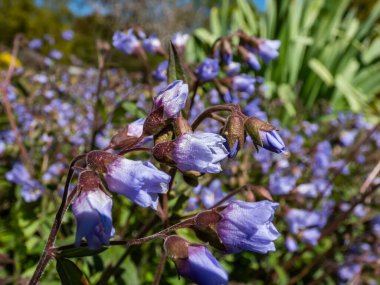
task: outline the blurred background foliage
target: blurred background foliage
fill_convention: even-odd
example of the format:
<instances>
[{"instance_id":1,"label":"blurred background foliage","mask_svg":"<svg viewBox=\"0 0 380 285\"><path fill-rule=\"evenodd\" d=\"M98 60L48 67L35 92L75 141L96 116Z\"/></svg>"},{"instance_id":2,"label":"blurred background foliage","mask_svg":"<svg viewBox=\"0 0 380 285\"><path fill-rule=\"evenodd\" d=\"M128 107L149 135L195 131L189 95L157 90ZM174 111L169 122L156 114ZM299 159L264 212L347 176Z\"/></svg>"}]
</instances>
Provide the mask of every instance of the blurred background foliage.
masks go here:
<instances>
[{"instance_id":1,"label":"blurred background foliage","mask_svg":"<svg viewBox=\"0 0 380 285\"><path fill-rule=\"evenodd\" d=\"M1 51L10 46L15 33L23 33L29 38L43 38L47 33L56 40L55 47L65 54L64 63L70 63L77 58L89 65L96 65L96 39L110 40L114 31L131 26L142 26L148 34L155 32L165 43L175 31L193 32L193 37L188 45L187 58L193 62L198 62L206 56L205 51L210 50L212 43L219 37L240 29L262 37L281 40L280 58L261 71L267 80L267 90L266 95L268 99L279 99L284 106L282 119L291 124L291 119L306 112L311 115L328 105L335 111L349 110L364 112L367 117L379 117L380 105L379 95L380 82L375 75L380 73L380 27L379 23L380 9L380 2L372 0L361 1L293 0L267 0L264 11L258 10L254 3L246 0L200 1L121 1L117 0L77 1L66 1L2 0L0 4L0 25L2 29L0 35ZM140 68L134 58L119 58L120 54L116 52L111 63L134 70ZM59 34L67 28L75 31L75 38L69 42L62 40ZM48 54L49 46L43 45L42 52ZM31 53L22 53L28 60Z\"/></svg>"}]
</instances>

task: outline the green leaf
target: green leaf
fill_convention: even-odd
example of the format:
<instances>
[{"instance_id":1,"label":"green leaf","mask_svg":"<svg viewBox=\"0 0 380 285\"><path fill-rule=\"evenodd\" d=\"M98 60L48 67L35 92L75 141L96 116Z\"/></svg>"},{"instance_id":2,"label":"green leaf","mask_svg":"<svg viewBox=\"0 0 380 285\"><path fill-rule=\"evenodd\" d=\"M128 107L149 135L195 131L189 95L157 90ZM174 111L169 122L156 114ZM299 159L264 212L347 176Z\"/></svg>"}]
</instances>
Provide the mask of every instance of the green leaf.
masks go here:
<instances>
[{"instance_id":1,"label":"green leaf","mask_svg":"<svg viewBox=\"0 0 380 285\"><path fill-rule=\"evenodd\" d=\"M56 268L61 280L61 284L66 285L88 285L90 284L87 278L84 274L76 265L76 264L71 261L67 259L57 259L57 264Z\"/></svg>"},{"instance_id":2,"label":"green leaf","mask_svg":"<svg viewBox=\"0 0 380 285\"><path fill-rule=\"evenodd\" d=\"M340 92L344 95L350 106L353 111L356 112L361 111L362 108L366 100L366 96L354 87L341 75L337 75L336 78L336 86Z\"/></svg>"},{"instance_id":3,"label":"green leaf","mask_svg":"<svg viewBox=\"0 0 380 285\"><path fill-rule=\"evenodd\" d=\"M122 105L123 109L129 114L135 117L142 118L140 117L145 117L146 115L143 111L138 108L134 102L130 102L126 101L122 103Z\"/></svg>"},{"instance_id":4,"label":"green leaf","mask_svg":"<svg viewBox=\"0 0 380 285\"><path fill-rule=\"evenodd\" d=\"M294 103L296 96L290 85L285 84L281 84L278 88L278 93L279 97L283 103L288 114L291 117L295 115L296 115L296 110L294 106Z\"/></svg>"},{"instance_id":5,"label":"green leaf","mask_svg":"<svg viewBox=\"0 0 380 285\"><path fill-rule=\"evenodd\" d=\"M211 10L210 15L210 28L212 33L217 37L222 36L221 24L219 20L219 9L215 7L214 6Z\"/></svg>"},{"instance_id":6,"label":"green leaf","mask_svg":"<svg viewBox=\"0 0 380 285\"><path fill-rule=\"evenodd\" d=\"M308 65L312 71L314 71L323 82L328 86L332 86L334 83L334 78L333 76L325 66L318 60L314 58L310 60L309 59Z\"/></svg>"},{"instance_id":7,"label":"green leaf","mask_svg":"<svg viewBox=\"0 0 380 285\"><path fill-rule=\"evenodd\" d=\"M201 41L208 44L209 46L213 46L212 45L217 38L218 37L212 34L207 30L204 28L199 28L194 31L194 36L198 38Z\"/></svg>"},{"instance_id":8,"label":"green leaf","mask_svg":"<svg viewBox=\"0 0 380 285\"><path fill-rule=\"evenodd\" d=\"M362 59L365 64L369 64L370 63L377 58L380 57L380 38L375 38L377 39L374 39L371 45L364 51L362 55Z\"/></svg>"},{"instance_id":9,"label":"green leaf","mask_svg":"<svg viewBox=\"0 0 380 285\"><path fill-rule=\"evenodd\" d=\"M94 250L87 247L77 247L79 248L75 248L65 249L59 252L58 251L58 256L67 258L80 257L91 256L96 255L108 249L108 247L102 247L98 249Z\"/></svg>"},{"instance_id":10,"label":"green leaf","mask_svg":"<svg viewBox=\"0 0 380 285\"><path fill-rule=\"evenodd\" d=\"M177 52L175 47L172 42L170 42L169 51L169 55L168 76L168 82L172 82L176 80L182 80L186 82L187 82L187 77L185 73L181 63Z\"/></svg>"}]
</instances>

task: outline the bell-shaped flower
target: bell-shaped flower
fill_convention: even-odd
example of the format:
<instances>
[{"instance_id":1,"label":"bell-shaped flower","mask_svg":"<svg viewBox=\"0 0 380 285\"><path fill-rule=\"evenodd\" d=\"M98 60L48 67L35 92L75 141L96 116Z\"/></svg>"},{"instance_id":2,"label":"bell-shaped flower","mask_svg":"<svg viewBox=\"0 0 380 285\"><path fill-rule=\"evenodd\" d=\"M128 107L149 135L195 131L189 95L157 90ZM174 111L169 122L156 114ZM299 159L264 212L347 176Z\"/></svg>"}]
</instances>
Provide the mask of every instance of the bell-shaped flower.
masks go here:
<instances>
[{"instance_id":1,"label":"bell-shaped flower","mask_svg":"<svg viewBox=\"0 0 380 285\"><path fill-rule=\"evenodd\" d=\"M275 251L275 246L273 241L277 239L280 235L272 223L273 217L278 204L267 201L255 202L251 202L233 201L226 208L219 213L222 218L217 224L217 233L225 248L225 251L229 253L236 253L245 250L261 253L263 254L269 251Z\"/></svg>"},{"instance_id":2,"label":"bell-shaped flower","mask_svg":"<svg viewBox=\"0 0 380 285\"><path fill-rule=\"evenodd\" d=\"M255 54L254 54L250 52L249 51L247 58L246 57L246 62L251 69L256 70L256 71L261 69L261 66Z\"/></svg>"},{"instance_id":3,"label":"bell-shaped flower","mask_svg":"<svg viewBox=\"0 0 380 285\"><path fill-rule=\"evenodd\" d=\"M90 170L86 170L80 174L78 182L78 189L80 192L72 204L72 208L76 221L76 238L75 245L79 246L82 238L85 237L88 243L89 248L97 249L103 245L108 245L110 237L113 235L114 231L112 224L112 199L99 188L101 181L94 172Z\"/></svg>"},{"instance_id":4,"label":"bell-shaped flower","mask_svg":"<svg viewBox=\"0 0 380 285\"><path fill-rule=\"evenodd\" d=\"M151 54L163 53L162 52L163 50L160 41L155 34L152 34L151 36L143 40L143 46L146 51Z\"/></svg>"},{"instance_id":5,"label":"bell-shaped flower","mask_svg":"<svg viewBox=\"0 0 380 285\"><path fill-rule=\"evenodd\" d=\"M219 62L218 59L206 58L198 67L196 71L197 78L201 81L209 81L215 78L218 74L220 70L219 66Z\"/></svg>"},{"instance_id":6,"label":"bell-shaped flower","mask_svg":"<svg viewBox=\"0 0 380 285\"><path fill-rule=\"evenodd\" d=\"M188 94L188 85L181 80L176 80L168 85L165 89L161 91L153 98L153 102L154 110L156 110L163 106L164 112L164 118L173 118L178 116L178 115L185 105Z\"/></svg>"},{"instance_id":7,"label":"bell-shaped flower","mask_svg":"<svg viewBox=\"0 0 380 285\"><path fill-rule=\"evenodd\" d=\"M228 284L228 275L216 259L206 247L202 245L193 245L178 236L170 236L166 238L164 245L166 251L169 257L173 260L180 275L200 285L219 285Z\"/></svg>"},{"instance_id":8,"label":"bell-shaped flower","mask_svg":"<svg viewBox=\"0 0 380 285\"><path fill-rule=\"evenodd\" d=\"M190 171L197 171L203 173L217 173L221 171L220 161L227 157L228 153L224 145L225 139L218 134L198 132L200 133L187 133L178 137L174 141L158 144L153 151L153 154L158 161L166 161L162 158L169 156L171 161L175 164L178 169L183 172ZM163 149L167 149L167 153L162 152Z\"/></svg>"},{"instance_id":9,"label":"bell-shaped flower","mask_svg":"<svg viewBox=\"0 0 380 285\"><path fill-rule=\"evenodd\" d=\"M166 193L168 189L168 184L170 181L170 176L164 172L159 170L150 162L135 161L124 158L120 156L111 154L103 151L92 151L87 156L87 162L90 167L99 172L105 173L105 180L110 191L124 195L135 203L142 207L150 207L157 210L158 202L158 194Z\"/></svg>"}]
</instances>

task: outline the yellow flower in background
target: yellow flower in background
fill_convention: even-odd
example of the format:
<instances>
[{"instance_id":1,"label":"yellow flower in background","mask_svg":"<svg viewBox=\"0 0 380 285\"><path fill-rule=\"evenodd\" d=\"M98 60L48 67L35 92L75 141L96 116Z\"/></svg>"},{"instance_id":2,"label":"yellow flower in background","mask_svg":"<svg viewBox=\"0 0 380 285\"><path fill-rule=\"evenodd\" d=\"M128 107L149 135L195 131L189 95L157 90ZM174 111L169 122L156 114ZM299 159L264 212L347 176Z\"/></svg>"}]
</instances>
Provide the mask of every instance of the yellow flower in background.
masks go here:
<instances>
[{"instance_id":1,"label":"yellow flower in background","mask_svg":"<svg viewBox=\"0 0 380 285\"><path fill-rule=\"evenodd\" d=\"M11 63L13 56L8 52L0 52L0 70L7 69ZM16 69L21 67L22 65L19 59L15 58L15 67Z\"/></svg>"}]
</instances>

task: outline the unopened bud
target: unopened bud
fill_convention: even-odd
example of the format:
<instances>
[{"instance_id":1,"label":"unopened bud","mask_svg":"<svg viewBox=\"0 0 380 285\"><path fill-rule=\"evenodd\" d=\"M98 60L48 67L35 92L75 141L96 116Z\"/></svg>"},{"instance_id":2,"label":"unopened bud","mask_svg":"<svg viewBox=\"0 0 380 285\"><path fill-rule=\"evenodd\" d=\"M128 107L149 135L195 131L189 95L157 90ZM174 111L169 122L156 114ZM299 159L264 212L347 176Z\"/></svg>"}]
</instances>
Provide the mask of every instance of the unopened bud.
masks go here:
<instances>
[{"instance_id":1,"label":"unopened bud","mask_svg":"<svg viewBox=\"0 0 380 285\"><path fill-rule=\"evenodd\" d=\"M222 133L224 137L225 137L227 141L227 145L229 153L229 157L231 158L236 156L241 147L243 146L245 139L244 122L241 116L237 115L232 115L228 117L228 118Z\"/></svg>"},{"instance_id":2,"label":"unopened bud","mask_svg":"<svg viewBox=\"0 0 380 285\"><path fill-rule=\"evenodd\" d=\"M89 152L86 157L86 161L88 166L95 171L99 173L103 173L107 172L107 166L111 163L120 158L118 155L111 154L104 151L99 150L96 150Z\"/></svg>"},{"instance_id":3,"label":"unopened bud","mask_svg":"<svg viewBox=\"0 0 380 285\"><path fill-rule=\"evenodd\" d=\"M166 253L171 259L175 261L179 259L184 259L188 258L188 252L189 242L188 242L184 239L178 236L174 235L167 237L164 242L164 248Z\"/></svg>"},{"instance_id":4,"label":"unopened bud","mask_svg":"<svg viewBox=\"0 0 380 285\"><path fill-rule=\"evenodd\" d=\"M153 135L158 133L167 125L166 120L164 117L164 107L162 106L155 110L150 113L146 119L143 126L143 134L148 135Z\"/></svg>"}]
</instances>

